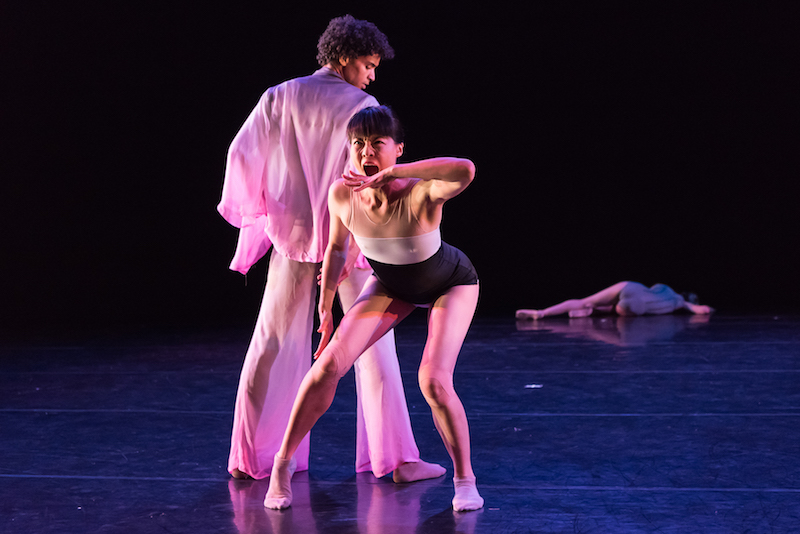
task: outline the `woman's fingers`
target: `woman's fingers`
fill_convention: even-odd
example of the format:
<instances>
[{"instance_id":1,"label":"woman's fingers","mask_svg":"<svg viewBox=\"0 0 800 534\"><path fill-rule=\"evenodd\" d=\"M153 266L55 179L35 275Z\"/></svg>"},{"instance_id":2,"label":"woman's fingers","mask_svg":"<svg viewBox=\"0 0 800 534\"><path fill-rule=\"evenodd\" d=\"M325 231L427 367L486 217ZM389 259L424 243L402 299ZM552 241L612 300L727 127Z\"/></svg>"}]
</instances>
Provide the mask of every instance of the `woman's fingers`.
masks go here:
<instances>
[{"instance_id":1,"label":"woman's fingers","mask_svg":"<svg viewBox=\"0 0 800 534\"><path fill-rule=\"evenodd\" d=\"M353 187L356 192L372 187L373 188L379 187L384 184L388 180L383 170L371 176L367 176L354 173L352 170L347 173L342 175L345 185L349 187Z\"/></svg>"},{"instance_id":2,"label":"woman's fingers","mask_svg":"<svg viewBox=\"0 0 800 534\"><path fill-rule=\"evenodd\" d=\"M342 175L346 185L350 186L362 184L369 180L369 177L362 175L357 174L350 170L348 173Z\"/></svg>"},{"instance_id":3,"label":"woman's fingers","mask_svg":"<svg viewBox=\"0 0 800 534\"><path fill-rule=\"evenodd\" d=\"M318 358L328 344L332 335L333 327L329 312L324 312L320 317L320 326L317 331L321 334L320 342L314 354L314 359Z\"/></svg>"},{"instance_id":4,"label":"woman's fingers","mask_svg":"<svg viewBox=\"0 0 800 534\"><path fill-rule=\"evenodd\" d=\"M322 335L317 349L314 354L315 361L322 353L325 348L329 342L331 336L330 331L326 328L325 330L321 329L320 332Z\"/></svg>"}]
</instances>

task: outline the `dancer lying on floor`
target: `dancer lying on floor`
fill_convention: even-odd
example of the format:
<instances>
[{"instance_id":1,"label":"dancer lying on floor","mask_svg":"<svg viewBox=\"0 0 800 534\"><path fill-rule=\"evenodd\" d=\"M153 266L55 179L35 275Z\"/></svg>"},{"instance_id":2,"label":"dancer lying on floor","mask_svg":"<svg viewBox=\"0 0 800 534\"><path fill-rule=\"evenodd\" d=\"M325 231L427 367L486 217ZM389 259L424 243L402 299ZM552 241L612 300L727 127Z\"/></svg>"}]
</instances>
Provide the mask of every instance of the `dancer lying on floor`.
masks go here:
<instances>
[{"instance_id":1,"label":"dancer lying on floor","mask_svg":"<svg viewBox=\"0 0 800 534\"><path fill-rule=\"evenodd\" d=\"M355 114L348 125L351 161L359 174L351 173L332 185L329 192L330 238L323 260L319 309L321 341L315 355L317 360L301 384L281 447L275 456L265 507L276 509L289 507L292 499L291 480L295 465L293 454L303 438L331 405L339 380L365 350L419 306L429 308L428 335L418 373L419 386L432 410L434 423L453 462L455 494L452 507L458 511L476 510L483 506L471 465L469 429L464 409L454 389L453 376L456 361L476 308L479 291L477 274L468 258L459 250L441 241L440 227L443 203L461 193L474 178L474 166L470 160L455 158L434 158L406 164L395 164L404 149L401 126L389 107L369 107ZM334 333L332 309L336 286L345 263L351 235L375 272Z\"/></svg>"},{"instance_id":2,"label":"dancer lying on floor","mask_svg":"<svg viewBox=\"0 0 800 534\"><path fill-rule=\"evenodd\" d=\"M695 314L708 314L714 311L711 307L697 304L697 296L691 293L685 297L677 293L665 284L656 284L649 288L637 282L625 281L615 284L601 291L583 299L570 299L556 305L541 310L529 309L516 310L516 319L539 319L549 316L568 313L570 317L586 317L596 311L604 313L617 313L623 316L633 316L649 314L655 315L671 313L683 309Z\"/></svg>"}]
</instances>

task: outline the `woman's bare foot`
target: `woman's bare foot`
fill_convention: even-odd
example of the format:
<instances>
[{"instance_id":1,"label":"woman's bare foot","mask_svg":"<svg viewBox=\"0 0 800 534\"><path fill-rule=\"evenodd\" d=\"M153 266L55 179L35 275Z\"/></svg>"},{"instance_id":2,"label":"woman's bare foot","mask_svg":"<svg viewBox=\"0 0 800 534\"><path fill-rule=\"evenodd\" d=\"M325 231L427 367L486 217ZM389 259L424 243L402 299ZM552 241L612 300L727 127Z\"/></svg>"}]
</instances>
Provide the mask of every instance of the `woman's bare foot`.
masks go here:
<instances>
[{"instance_id":1,"label":"woman's bare foot","mask_svg":"<svg viewBox=\"0 0 800 534\"><path fill-rule=\"evenodd\" d=\"M397 467L393 472L393 481L396 483L406 483L439 477L445 474L446 469L439 464L429 463L421 460L417 462L406 462Z\"/></svg>"},{"instance_id":2,"label":"woman's bare foot","mask_svg":"<svg viewBox=\"0 0 800 534\"><path fill-rule=\"evenodd\" d=\"M541 318L545 317L542 310L525 309L521 309L516 311L516 319L519 320L541 319Z\"/></svg>"},{"instance_id":3,"label":"woman's bare foot","mask_svg":"<svg viewBox=\"0 0 800 534\"><path fill-rule=\"evenodd\" d=\"M240 470L235 468L230 473L233 478L238 479L251 479L254 477L252 477L246 473Z\"/></svg>"}]
</instances>

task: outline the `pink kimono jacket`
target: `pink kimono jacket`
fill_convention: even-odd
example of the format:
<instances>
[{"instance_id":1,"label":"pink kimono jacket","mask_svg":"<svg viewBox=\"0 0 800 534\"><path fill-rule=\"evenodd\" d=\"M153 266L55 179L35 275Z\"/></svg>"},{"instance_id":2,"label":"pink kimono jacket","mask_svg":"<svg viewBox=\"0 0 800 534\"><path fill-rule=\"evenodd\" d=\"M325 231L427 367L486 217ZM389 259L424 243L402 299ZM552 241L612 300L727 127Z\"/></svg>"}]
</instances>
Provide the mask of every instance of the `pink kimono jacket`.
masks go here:
<instances>
[{"instance_id":1,"label":"pink kimono jacket","mask_svg":"<svg viewBox=\"0 0 800 534\"><path fill-rule=\"evenodd\" d=\"M328 237L329 223L327 196L329 187L334 180L340 178L348 164L348 145L346 137L346 126L351 116L365 107L379 105L375 98L347 82L331 69L324 67L309 76L289 80L267 90L234 139L228 151L226 171L218 212L232 225L240 228L238 243L230 268L244 274L274 245L279 253L294 261L318 263L322 261ZM361 257L358 265L368 267Z\"/></svg>"}]
</instances>

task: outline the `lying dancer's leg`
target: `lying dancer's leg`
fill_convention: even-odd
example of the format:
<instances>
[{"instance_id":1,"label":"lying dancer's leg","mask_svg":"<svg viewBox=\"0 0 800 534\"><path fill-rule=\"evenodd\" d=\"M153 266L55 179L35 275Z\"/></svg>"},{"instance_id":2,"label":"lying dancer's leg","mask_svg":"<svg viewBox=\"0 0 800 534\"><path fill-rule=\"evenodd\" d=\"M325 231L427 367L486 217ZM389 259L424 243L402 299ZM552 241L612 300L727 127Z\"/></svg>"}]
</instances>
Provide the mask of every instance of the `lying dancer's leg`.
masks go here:
<instances>
[{"instance_id":1,"label":"lying dancer's leg","mask_svg":"<svg viewBox=\"0 0 800 534\"><path fill-rule=\"evenodd\" d=\"M569 313L571 317L589 316L593 310L600 309L609 312L619 299L620 292L631 282L619 282L588 297L581 299L570 299L542 310L524 309L517 310L516 315L516 319L540 319L544 317Z\"/></svg>"},{"instance_id":2,"label":"lying dancer's leg","mask_svg":"<svg viewBox=\"0 0 800 534\"><path fill-rule=\"evenodd\" d=\"M392 472L394 482L411 482L441 476L447 471L442 466L421 461L412 430L395 347L394 334L392 329L359 357L354 363L357 398L356 472L372 471L377 478ZM345 313L351 308L371 274L371 270L356 269L339 285L339 297Z\"/></svg>"},{"instance_id":3,"label":"lying dancer's leg","mask_svg":"<svg viewBox=\"0 0 800 534\"><path fill-rule=\"evenodd\" d=\"M414 306L388 297L374 277L367 284L361 296L343 318L331 341L306 375L300 387L284 437L281 447L276 454L265 503L266 507L278 509L288 507L291 503L291 470L288 462L299 445L317 421L331 405L338 382L362 352L372 345L413 310Z\"/></svg>"},{"instance_id":4,"label":"lying dancer's leg","mask_svg":"<svg viewBox=\"0 0 800 534\"><path fill-rule=\"evenodd\" d=\"M471 463L469 427L463 406L453 387L453 375L457 358L475 312L479 291L478 285L455 286L436 301L430 312L428 324L428 336L419 370L419 382L421 390L431 408L435 425L454 464L454 476L455 494L452 507L457 511L477 510L483 506L483 501L477 490Z\"/></svg>"},{"instance_id":5,"label":"lying dancer's leg","mask_svg":"<svg viewBox=\"0 0 800 534\"><path fill-rule=\"evenodd\" d=\"M292 261L273 250L271 257L262 304L241 372L236 399L228 469L235 478L264 478L270 475L274 455L282 443L282 430L288 422L295 396L302 380L309 368L316 282L317 264ZM308 439L296 454L299 470L308 469Z\"/></svg>"}]
</instances>

